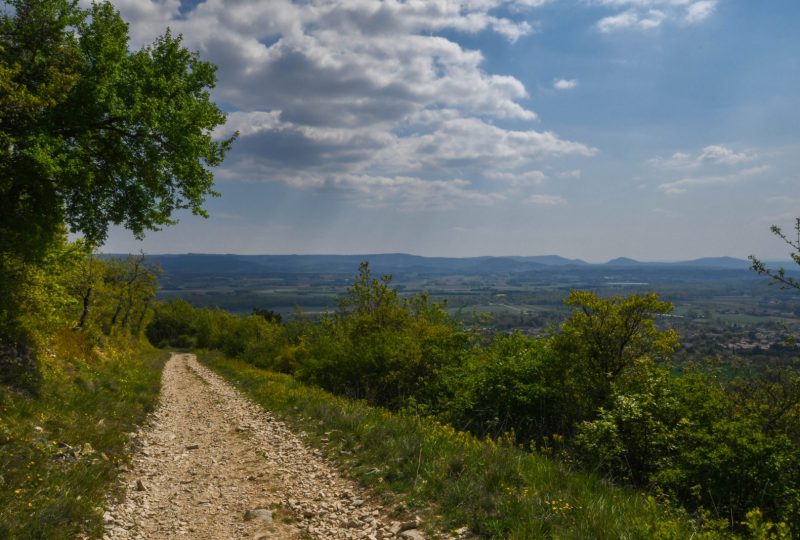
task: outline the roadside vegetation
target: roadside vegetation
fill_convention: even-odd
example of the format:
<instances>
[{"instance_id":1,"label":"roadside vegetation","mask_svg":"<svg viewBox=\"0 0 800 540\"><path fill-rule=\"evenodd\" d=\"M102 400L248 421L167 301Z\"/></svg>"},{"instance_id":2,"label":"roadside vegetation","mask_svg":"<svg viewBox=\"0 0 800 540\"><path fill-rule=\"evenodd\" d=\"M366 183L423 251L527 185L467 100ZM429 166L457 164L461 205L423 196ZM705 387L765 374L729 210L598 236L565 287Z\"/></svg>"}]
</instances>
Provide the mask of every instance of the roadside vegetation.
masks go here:
<instances>
[{"instance_id":1,"label":"roadside vegetation","mask_svg":"<svg viewBox=\"0 0 800 540\"><path fill-rule=\"evenodd\" d=\"M139 257L105 261L93 255L112 225L124 226L140 238L147 231L174 223L173 212L183 208L204 216L203 199L214 192L211 168L220 164L233 139L212 140L211 130L224 122L224 114L211 100L208 90L215 85L215 67L181 46L181 38L167 33L139 51L130 51L127 25L109 1L84 5L69 0L3 0L0 9L0 538L54 538L99 537L102 533L102 508L119 466L127 460L127 435L156 403L163 355L141 337L149 320L156 291L156 273ZM82 239L68 243L68 232Z\"/></svg>"},{"instance_id":2,"label":"roadside vegetation","mask_svg":"<svg viewBox=\"0 0 800 540\"><path fill-rule=\"evenodd\" d=\"M240 318L220 310L197 309L182 301L159 304L146 334L154 344L212 349L283 376L245 369L243 364L216 362L252 391L261 384L258 399L291 415L312 417L329 436L369 468L387 468L377 477L409 494L418 491L440 503L452 525L459 521L488 536L524 538L545 513L519 514L506 522L512 503L501 494L502 489L528 489L541 495L544 484L519 469L547 467L565 485L583 485L587 493L609 483L643 490L664 509L663 526L680 538L691 522L702 531L757 537L787 538L800 529L800 378L792 368L769 369L747 378L733 378L699 366L684 366L676 375L669 362L679 340L675 332L657 329L653 317L672 308L652 294L605 298L575 290L565 301L574 310L566 322L542 338L503 333L487 340L465 330L449 317L444 307L423 296L400 298L389 277L374 278L365 263L337 311L312 324L299 315L283 325L264 312ZM457 464L461 449L438 450L451 443L425 441L436 433L447 433L447 441L474 440L476 456ZM574 522L616 531L610 515L599 510L597 516L583 515ZM588 504L588 496L553 492L540 500L564 500L573 508ZM538 534L568 530L566 522L542 524ZM326 397L300 384L316 386L362 405ZM685 514L685 523L667 517L676 508ZM635 529L643 518L634 511L629 523ZM400 422L381 433L382 422ZM433 475L423 482L417 468ZM529 524L516 531L514 520ZM657 518L646 535L655 535ZM496 460L503 471L486 466Z\"/></svg>"},{"instance_id":3,"label":"roadside vegetation","mask_svg":"<svg viewBox=\"0 0 800 540\"><path fill-rule=\"evenodd\" d=\"M151 305L156 291L156 274L145 265L142 257L102 261L93 256L81 242L69 243L62 240L42 264L21 268L26 278L17 291L22 300L18 327L28 338L23 348L4 345L0 365L0 538L74 538L82 534L98 537L103 534L102 512L120 466L127 462L131 449L128 436L155 406L160 388L160 371L167 354L152 347L141 335L152 313Z\"/></svg>"},{"instance_id":4,"label":"roadside vegetation","mask_svg":"<svg viewBox=\"0 0 800 540\"><path fill-rule=\"evenodd\" d=\"M134 346L122 338L105 347L103 353L86 347L85 341L67 331L53 340L53 357L43 363L38 397L0 385L0 538L26 538L71 539L83 534L99 538L103 532L102 514L109 493L115 489L115 480L120 467L127 463L131 450L127 437L155 406L159 392L160 370L166 355L161 351Z\"/></svg>"},{"instance_id":5,"label":"roadside vegetation","mask_svg":"<svg viewBox=\"0 0 800 540\"><path fill-rule=\"evenodd\" d=\"M260 369L241 361L227 359L220 353L200 353L201 360L233 382L257 402L289 423L295 430L310 434L307 440L326 451L327 456L340 464L350 475L413 514L436 510L440 525L448 529L467 527L474 533L487 537L522 539L545 538L624 538L687 537L697 533L694 522L683 513L663 507L656 500L629 489L611 487L595 475L570 472L568 466L517 446L512 439L481 439L430 418L407 412L393 413L301 383L290 376ZM696 537L714 538L714 532L705 532Z\"/></svg>"}]
</instances>

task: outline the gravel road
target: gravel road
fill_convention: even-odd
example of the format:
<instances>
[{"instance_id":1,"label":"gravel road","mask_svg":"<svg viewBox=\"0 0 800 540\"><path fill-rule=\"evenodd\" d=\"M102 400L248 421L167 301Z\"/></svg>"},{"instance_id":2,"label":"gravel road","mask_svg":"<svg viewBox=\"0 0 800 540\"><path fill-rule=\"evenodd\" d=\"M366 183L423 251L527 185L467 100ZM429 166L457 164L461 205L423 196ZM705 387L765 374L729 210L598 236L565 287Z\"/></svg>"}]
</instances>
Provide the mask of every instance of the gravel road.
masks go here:
<instances>
[{"instance_id":1,"label":"gravel road","mask_svg":"<svg viewBox=\"0 0 800 540\"><path fill-rule=\"evenodd\" d=\"M372 539L404 538L414 540L425 538L413 521L403 523L390 520L385 509L371 501L368 493L342 476L313 449L308 448L281 422L248 400L235 388L199 363L192 354L174 354L164 368L160 405L143 431L133 434L138 446L131 469L122 473L122 480L127 488L124 500L110 505L104 516L107 539L159 538L224 539L239 538L266 539Z\"/></svg>"}]
</instances>

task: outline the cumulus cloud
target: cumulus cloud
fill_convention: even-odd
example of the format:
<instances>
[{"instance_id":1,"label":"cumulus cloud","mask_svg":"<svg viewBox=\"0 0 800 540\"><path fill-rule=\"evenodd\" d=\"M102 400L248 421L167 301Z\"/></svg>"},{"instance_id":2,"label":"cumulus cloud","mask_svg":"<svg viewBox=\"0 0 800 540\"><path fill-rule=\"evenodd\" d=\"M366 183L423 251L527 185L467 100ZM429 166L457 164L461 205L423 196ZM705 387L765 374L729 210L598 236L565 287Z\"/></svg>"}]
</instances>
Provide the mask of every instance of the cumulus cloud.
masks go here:
<instances>
[{"instance_id":1,"label":"cumulus cloud","mask_svg":"<svg viewBox=\"0 0 800 540\"><path fill-rule=\"evenodd\" d=\"M736 164L754 159L756 156L743 153L738 153L728 148L718 145L712 145L704 148L698 157L698 161L705 163Z\"/></svg>"},{"instance_id":2,"label":"cumulus cloud","mask_svg":"<svg viewBox=\"0 0 800 540\"><path fill-rule=\"evenodd\" d=\"M558 174L559 178L572 179L580 179L582 175L582 171L579 169L573 169L575 170L563 171Z\"/></svg>"},{"instance_id":3,"label":"cumulus cloud","mask_svg":"<svg viewBox=\"0 0 800 540\"><path fill-rule=\"evenodd\" d=\"M696 23L704 20L710 16L715 9L718 0L701 0L703 1L692 2L686 9L685 20L689 23Z\"/></svg>"},{"instance_id":4,"label":"cumulus cloud","mask_svg":"<svg viewBox=\"0 0 800 540\"><path fill-rule=\"evenodd\" d=\"M707 165L736 165L754 160L758 158L757 154L745 152L737 152L731 149L721 145L708 145L696 154L681 152L677 152L668 158L657 157L648 160L648 163L655 166L666 168L695 168Z\"/></svg>"},{"instance_id":5,"label":"cumulus cloud","mask_svg":"<svg viewBox=\"0 0 800 540\"><path fill-rule=\"evenodd\" d=\"M553 88L560 90L569 90L577 87L578 83L577 79L555 79L553 83Z\"/></svg>"},{"instance_id":6,"label":"cumulus cloud","mask_svg":"<svg viewBox=\"0 0 800 540\"><path fill-rule=\"evenodd\" d=\"M537 170L529 170L531 171L515 172L491 172L487 174L488 178L506 183L512 186L526 186L542 184L547 178L544 172Z\"/></svg>"},{"instance_id":7,"label":"cumulus cloud","mask_svg":"<svg viewBox=\"0 0 800 540\"><path fill-rule=\"evenodd\" d=\"M737 151L722 145L709 145L694 153L686 152L676 152L668 158L657 157L648 160L648 164L666 170L678 170L690 175L677 180L663 183L658 186L659 190L670 195L680 194L696 187L733 184L748 178L762 174L769 168L765 165L759 165L742 168L746 163L751 162L759 158L758 154L744 151Z\"/></svg>"},{"instance_id":8,"label":"cumulus cloud","mask_svg":"<svg viewBox=\"0 0 800 540\"><path fill-rule=\"evenodd\" d=\"M643 30L647 30L659 27L666 18L666 14L663 11L652 9L645 12L640 12L636 10L628 10L618 14L602 18L597 23L597 27L601 32L606 33L618 30L630 28L637 28Z\"/></svg>"},{"instance_id":9,"label":"cumulus cloud","mask_svg":"<svg viewBox=\"0 0 800 540\"><path fill-rule=\"evenodd\" d=\"M671 182L663 183L658 186L659 190L670 195L676 195L684 193L693 188L709 186L721 186L733 184L740 182L748 178L760 175L768 170L769 166L759 166L741 170L732 174L724 175L713 175L705 176L687 177Z\"/></svg>"},{"instance_id":10,"label":"cumulus cloud","mask_svg":"<svg viewBox=\"0 0 800 540\"><path fill-rule=\"evenodd\" d=\"M613 14L604 17L597 22L596 26L601 32L606 33L627 29L650 30L660 27L666 21L687 24L694 24L699 23L711 16L719 0L596 0L594 3L620 10Z\"/></svg>"},{"instance_id":11,"label":"cumulus cloud","mask_svg":"<svg viewBox=\"0 0 800 540\"><path fill-rule=\"evenodd\" d=\"M139 46L150 41L169 27L183 35L186 45L217 65L219 83L213 94L233 113L216 134L221 137L237 131L241 134L218 177L223 179L280 182L300 188L337 191L374 206L391 200L404 208L412 204L444 206L444 198L463 203L488 204L501 199L492 191L492 175L533 169L540 160L570 155L591 156L598 150L529 126L537 114L522 102L529 97L523 83L511 76L486 72L482 52L461 46L452 35L492 32L512 42L535 30L525 17L500 16L536 8L547 0L479 0L412 2L397 0L355 0L294 2L289 0L208 0L182 7L179 0L114 0L124 17L131 23L132 41Z\"/></svg>"},{"instance_id":12,"label":"cumulus cloud","mask_svg":"<svg viewBox=\"0 0 800 540\"><path fill-rule=\"evenodd\" d=\"M566 204L566 200L562 197L557 195L533 194L523 200L524 204L539 206L557 206Z\"/></svg>"}]
</instances>

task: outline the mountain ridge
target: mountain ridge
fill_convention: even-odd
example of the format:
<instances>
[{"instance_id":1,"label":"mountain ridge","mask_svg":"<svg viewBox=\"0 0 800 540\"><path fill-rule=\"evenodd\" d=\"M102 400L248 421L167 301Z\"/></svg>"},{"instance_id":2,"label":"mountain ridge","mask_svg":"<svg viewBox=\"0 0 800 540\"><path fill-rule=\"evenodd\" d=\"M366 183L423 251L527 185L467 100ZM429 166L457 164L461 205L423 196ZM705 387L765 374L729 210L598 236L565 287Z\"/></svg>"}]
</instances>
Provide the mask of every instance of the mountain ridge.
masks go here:
<instances>
[{"instance_id":1,"label":"mountain ridge","mask_svg":"<svg viewBox=\"0 0 800 540\"><path fill-rule=\"evenodd\" d=\"M319 273L352 274L362 261L369 261L374 273L437 274L459 273L470 274L511 274L573 268L620 268L661 269L673 268L747 270L751 264L748 260L729 257L705 257L691 260L659 262L640 261L626 257L618 257L603 263L592 263L579 259L571 259L557 255L453 257L428 257L403 253L354 254L348 255L320 254L251 255L198 253L170 254L148 254L149 259L158 263L166 272L176 274L248 274ZM121 256L120 254L102 254L103 259Z\"/></svg>"}]
</instances>

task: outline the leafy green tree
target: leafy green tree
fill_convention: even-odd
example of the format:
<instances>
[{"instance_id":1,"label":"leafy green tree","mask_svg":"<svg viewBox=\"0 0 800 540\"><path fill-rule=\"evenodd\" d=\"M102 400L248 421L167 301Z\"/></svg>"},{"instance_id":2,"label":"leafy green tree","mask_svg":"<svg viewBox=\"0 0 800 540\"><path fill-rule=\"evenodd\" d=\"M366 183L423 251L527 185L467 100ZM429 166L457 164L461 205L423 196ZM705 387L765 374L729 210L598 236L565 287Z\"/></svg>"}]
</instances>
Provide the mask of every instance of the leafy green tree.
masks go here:
<instances>
[{"instance_id":1,"label":"leafy green tree","mask_svg":"<svg viewBox=\"0 0 800 540\"><path fill-rule=\"evenodd\" d=\"M128 27L110 3L99 3L86 10L67 0L13 0L5 2L0 19L0 73L4 74L0 113L0 251L30 256L45 250L63 222L73 231L83 233L91 243L103 240L110 224L123 224L140 237L147 230L173 223L172 212L182 208L202 215L204 196L213 193L213 176L209 168L220 164L232 140L213 141L211 133L226 117L210 99L208 89L215 85L215 67L184 48L169 31L151 45L133 53L128 51Z\"/></svg>"},{"instance_id":2,"label":"leafy green tree","mask_svg":"<svg viewBox=\"0 0 800 540\"><path fill-rule=\"evenodd\" d=\"M145 332L147 337L152 344L158 347L172 346L177 347L192 347L196 344L197 332L195 326L195 309L186 300L176 300L169 302L162 302L155 305L155 314L152 321L147 326Z\"/></svg>"},{"instance_id":3,"label":"leafy green tree","mask_svg":"<svg viewBox=\"0 0 800 540\"><path fill-rule=\"evenodd\" d=\"M636 360L647 357L657 361L668 359L678 345L678 334L673 330L659 330L655 323L655 316L670 312L672 308L670 303L659 300L657 294L632 295L622 298L618 297L604 298L588 291L572 291L564 302L575 308L569 318L552 338L552 348L561 359L564 389L573 397L572 404L577 416L591 417L599 406L607 404L613 389L613 384Z\"/></svg>"},{"instance_id":4,"label":"leafy green tree","mask_svg":"<svg viewBox=\"0 0 800 540\"><path fill-rule=\"evenodd\" d=\"M110 316L106 323L106 332L109 333L117 327L136 335L140 333L150 305L155 298L157 287L157 277L161 269L147 264L143 254L129 256L125 259L107 261L104 282L112 294L105 303L110 309Z\"/></svg>"},{"instance_id":5,"label":"leafy green tree","mask_svg":"<svg viewBox=\"0 0 800 540\"><path fill-rule=\"evenodd\" d=\"M308 354L297 367L297 375L302 379L338 393L392 408L406 406L410 397L418 404L432 405L439 394L440 374L449 367L458 363L465 350L467 339L441 305L432 303L425 294L404 300L391 285L391 276L372 277L368 264L363 262L353 285L341 300L338 312L323 319L308 337Z\"/></svg>"},{"instance_id":6,"label":"leafy green tree","mask_svg":"<svg viewBox=\"0 0 800 540\"><path fill-rule=\"evenodd\" d=\"M508 335L498 334L487 347L472 349L462 365L445 374L445 386L448 391L448 399L439 414L440 419L457 427L480 436L500 437L507 433L513 432L518 442L540 441L553 434L565 431L562 421L567 399L553 372L557 362L545 339L527 337L517 333Z\"/></svg>"},{"instance_id":7,"label":"leafy green tree","mask_svg":"<svg viewBox=\"0 0 800 540\"><path fill-rule=\"evenodd\" d=\"M756 383L749 379L729 383L712 371L689 366L681 376L674 376L666 369L655 365L651 360L645 358L635 361L615 383L608 405L601 407L597 418L581 423L573 443L575 454L585 466L617 480L651 488L688 509L707 513L717 519L726 520L732 528L738 528L751 510L760 509L766 517L796 529L799 524L798 506L800 502L797 443L784 425L770 425L775 409L756 399L761 391L770 392L758 383L759 391L742 392L741 384L749 388Z\"/></svg>"},{"instance_id":8,"label":"leafy green tree","mask_svg":"<svg viewBox=\"0 0 800 540\"><path fill-rule=\"evenodd\" d=\"M65 225L73 232L81 233L92 246L105 239L110 224L121 224L140 237L147 230L174 223L173 213L183 208L204 216L202 205L206 196L214 194L211 168L221 163L233 139L214 141L211 130L225 121L224 113L210 100L209 89L215 85L215 67L184 48L180 38L167 33L142 50L129 52L128 26L108 1L84 9L71 0L4 0L0 13L0 310L0 333L12 338L20 315L21 265L41 261L58 241Z\"/></svg>"},{"instance_id":9,"label":"leafy green tree","mask_svg":"<svg viewBox=\"0 0 800 540\"><path fill-rule=\"evenodd\" d=\"M268 322L280 324L282 323L282 318L281 314L272 310L261 308L253 308L251 312L252 315L256 315L261 317Z\"/></svg>"}]
</instances>

